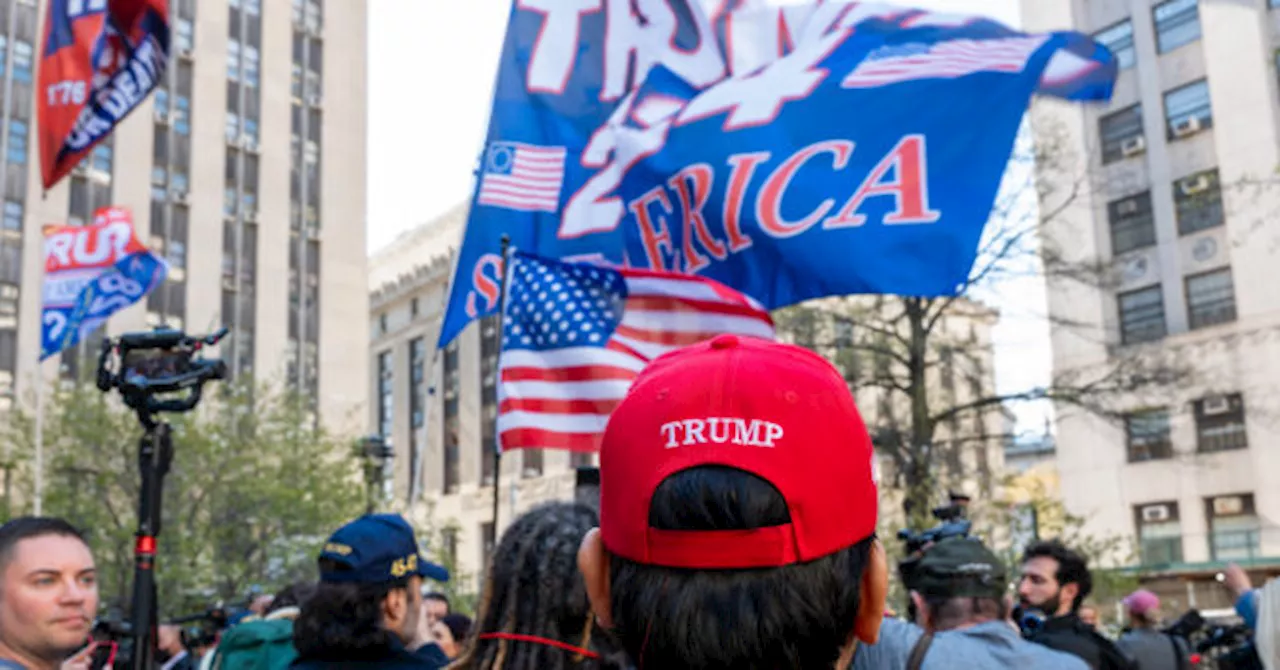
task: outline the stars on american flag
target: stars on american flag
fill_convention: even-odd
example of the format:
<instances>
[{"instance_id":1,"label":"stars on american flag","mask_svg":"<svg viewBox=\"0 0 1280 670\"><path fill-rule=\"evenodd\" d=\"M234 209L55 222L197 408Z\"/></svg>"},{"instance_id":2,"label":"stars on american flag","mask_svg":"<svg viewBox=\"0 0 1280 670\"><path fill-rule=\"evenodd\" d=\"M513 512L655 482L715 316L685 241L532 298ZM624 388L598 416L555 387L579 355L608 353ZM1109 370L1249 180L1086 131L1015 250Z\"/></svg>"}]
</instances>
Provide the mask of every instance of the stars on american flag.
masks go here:
<instances>
[{"instance_id":1,"label":"stars on american flag","mask_svg":"<svg viewBox=\"0 0 1280 670\"><path fill-rule=\"evenodd\" d=\"M513 265L507 317L503 337L503 348L539 351L579 346L604 346L622 319L627 292L626 282L622 275L609 269L583 265L566 265L554 269L536 259L525 257Z\"/></svg>"}]
</instances>

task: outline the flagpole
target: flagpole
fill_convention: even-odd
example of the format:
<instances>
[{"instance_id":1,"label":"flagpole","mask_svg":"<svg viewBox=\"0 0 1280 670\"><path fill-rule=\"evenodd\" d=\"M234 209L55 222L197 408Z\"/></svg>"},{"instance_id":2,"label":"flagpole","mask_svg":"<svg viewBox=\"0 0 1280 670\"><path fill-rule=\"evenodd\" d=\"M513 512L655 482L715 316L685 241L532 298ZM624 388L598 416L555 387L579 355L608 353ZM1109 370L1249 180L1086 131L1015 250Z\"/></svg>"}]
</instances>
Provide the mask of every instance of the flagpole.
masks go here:
<instances>
[{"instance_id":1,"label":"flagpole","mask_svg":"<svg viewBox=\"0 0 1280 670\"><path fill-rule=\"evenodd\" d=\"M44 431L44 409L43 404L44 388L42 366L37 365L34 431L35 452L34 457L34 516L41 516L43 511L44 455L43 435Z\"/></svg>"},{"instance_id":2,"label":"flagpole","mask_svg":"<svg viewBox=\"0 0 1280 670\"><path fill-rule=\"evenodd\" d=\"M500 431L494 430L493 458L494 466L492 509L493 542L496 547L499 534L498 519L500 497L501 459L502 453ZM498 335L500 344L505 331L505 326L507 291L510 263L509 255L510 239L509 235L503 234L501 239L502 279L499 300L499 314ZM501 386L501 366L499 363L495 385Z\"/></svg>"}]
</instances>

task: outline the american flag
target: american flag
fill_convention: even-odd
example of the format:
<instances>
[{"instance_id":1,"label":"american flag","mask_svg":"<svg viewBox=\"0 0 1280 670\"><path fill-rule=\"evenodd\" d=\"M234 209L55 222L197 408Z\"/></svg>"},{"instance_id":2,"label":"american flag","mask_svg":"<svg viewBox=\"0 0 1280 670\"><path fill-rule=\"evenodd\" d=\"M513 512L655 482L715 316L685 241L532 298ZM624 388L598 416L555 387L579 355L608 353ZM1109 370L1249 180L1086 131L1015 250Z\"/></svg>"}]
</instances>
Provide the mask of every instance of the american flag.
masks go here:
<instances>
[{"instance_id":1,"label":"american flag","mask_svg":"<svg viewBox=\"0 0 1280 670\"><path fill-rule=\"evenodd\" d=\"M512 142L497 142L490 147L485 160L477 202L481 205L488 205L513 210L557 212L564 177L566 153L565 147L548 147Z\"/></svg>"},{"instance_id":2,"label":"american flag","mask_svg":"<svg viewBox=\"0 0 1280 670\"><path fill-rule=\"evenodd\" d=\"M957 39L934 44L913 43L909 44L884 46L870 53L843 81L844 88L868 88L921 79L956 78L980 72L1020 73L1024 70L1029 59L1049 37L1048 35L977 40Z\"/></svg>"},{"instance_id":3,"label":"american flag","mask_svg":"<svg viewBox=\"0 0 1280 670\"><path fill-rule=\"evenodd\" d=\"M754 300L715 281L701 277L555 261L517 252L512 255L500 358L499 408L497 430L502 448L551 448L595 452L609 416L646 363L661 354L726 332L774 339L774 327L768 312Z\"/></svg>"}]
</instances>

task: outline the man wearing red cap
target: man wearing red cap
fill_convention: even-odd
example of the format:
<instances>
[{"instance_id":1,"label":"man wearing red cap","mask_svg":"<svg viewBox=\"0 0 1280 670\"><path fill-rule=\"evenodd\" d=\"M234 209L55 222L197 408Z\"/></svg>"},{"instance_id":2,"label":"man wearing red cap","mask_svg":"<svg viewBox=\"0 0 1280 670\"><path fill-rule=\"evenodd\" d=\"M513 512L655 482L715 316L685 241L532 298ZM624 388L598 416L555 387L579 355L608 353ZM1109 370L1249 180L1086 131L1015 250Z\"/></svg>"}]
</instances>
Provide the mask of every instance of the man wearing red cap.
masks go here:
<instances>
[{"instance_id":1,"label":"man wearing red cap","mask_svg":"<svg viewBox=\"0 0 1280 670\"><path fill-rule=\"evenodd\" d=\"M1190 653L1185 640L1167 634L1156 629L1160 619L1160 601L1157 595L1148 590L1141 589L1129 595L1122 602L1129 616L1130 628L1117 642L1117 646L1135 663L1134 670L1191 670Z\"/></svg>"},{"instance_id":2,"label":"man wearing red cap","mask_svg":"<svg viewBox=\"0 0 1280 670\"><path fill-rule=\"evenodd\" d=\"M844 379L830 364L812 352L794 346L728 335L661 356L641 373L609 419L600 451L600 527L585 537L578 558L595 614L602 625L612 630L639 668L827 669L847 666L857 643L877 640L887 592L887 563L876 537L877 495L871 442Z\"/></svg>"}]
</instances>

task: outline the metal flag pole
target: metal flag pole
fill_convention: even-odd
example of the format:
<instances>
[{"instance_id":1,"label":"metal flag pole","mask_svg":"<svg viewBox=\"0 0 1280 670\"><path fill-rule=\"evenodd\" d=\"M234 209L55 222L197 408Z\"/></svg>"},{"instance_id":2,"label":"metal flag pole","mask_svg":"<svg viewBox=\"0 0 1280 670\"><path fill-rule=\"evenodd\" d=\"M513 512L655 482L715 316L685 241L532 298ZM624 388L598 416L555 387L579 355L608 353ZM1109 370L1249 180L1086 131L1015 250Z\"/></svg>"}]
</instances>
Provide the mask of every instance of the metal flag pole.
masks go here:
<instances>
[{"instance_id":1,"label":"metal flag pole","mask_svg":"<svg viewBox=\"0 0 1280 670\"><path fill-rule=\"evenodd\" d=\"M509 257L510 239L509 235L505 234L501 237L502 278L499 300L499 322L498 326L499 348L499 357L501 357L501 339L505 332L506 305L510 272L510 261ZM494 468L492 505L492 515L493 541L495 548L499 533L498 524L501 472L501 459L502 453L500 431L494 430L493 456ZM501 364L499 360L496 383L501 389Z\"/></svg>"},{"instance_id":2,"label":"metal flag pole","mask_svg":"<svg viewBox=\"0 0 1280 670\"><path fill-rule=\"evenodd\" d=\"M44 409L43 405L44 385L42 366L37 365L34 430L34 507L33 511L35 516L42 516L43 509L44 469Z\"/></svg>"}]
</instances>

